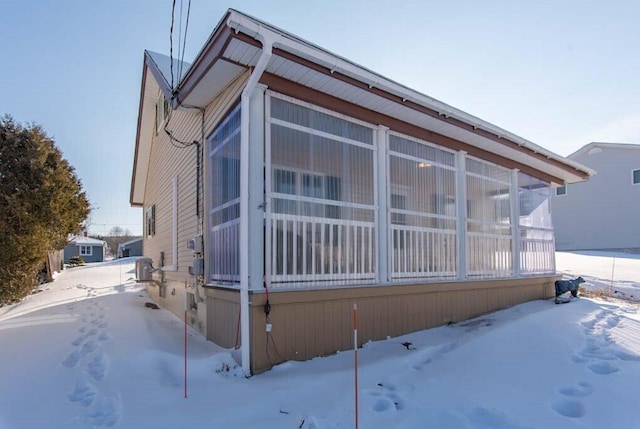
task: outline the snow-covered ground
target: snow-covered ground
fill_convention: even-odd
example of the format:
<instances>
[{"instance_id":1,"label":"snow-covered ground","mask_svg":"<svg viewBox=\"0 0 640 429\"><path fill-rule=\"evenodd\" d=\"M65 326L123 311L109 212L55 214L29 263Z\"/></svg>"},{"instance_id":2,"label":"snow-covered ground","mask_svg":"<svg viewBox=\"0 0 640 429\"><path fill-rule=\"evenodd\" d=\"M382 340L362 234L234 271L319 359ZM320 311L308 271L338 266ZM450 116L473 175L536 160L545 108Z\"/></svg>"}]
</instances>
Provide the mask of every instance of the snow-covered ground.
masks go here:
<instances>
[{"instance_id":1,"label":"snow-covered ground","mask_svg":"<svg viewBox=\"0 0 640 429\"><path fill-rule=\"evenodd\" d=\"M184 399L183 322L166 311L146 308L144 304L150 301L143 289L133 282L134 259L126 259L70 269L19 304L0 308L0 429L117 427L124 428L354 428L353 351L304 362L289 362L249 379L241 377L228 350L223 350L189 329L188 398ZM565 305L554 305L552 301L532 302L466 322L368 344L359 351L359 428L545 429L562 428L640 428L640 304L621 300L594 300L582 298ZM605 255L559 253L557 269L571 276L583 275L589 286L611 287L612 258ZM613 279L613 288L630 294L640 287L640 258L617 253ZM408 341L413 344L410 351L400 343Z\"/></svg>"}]
</instances>

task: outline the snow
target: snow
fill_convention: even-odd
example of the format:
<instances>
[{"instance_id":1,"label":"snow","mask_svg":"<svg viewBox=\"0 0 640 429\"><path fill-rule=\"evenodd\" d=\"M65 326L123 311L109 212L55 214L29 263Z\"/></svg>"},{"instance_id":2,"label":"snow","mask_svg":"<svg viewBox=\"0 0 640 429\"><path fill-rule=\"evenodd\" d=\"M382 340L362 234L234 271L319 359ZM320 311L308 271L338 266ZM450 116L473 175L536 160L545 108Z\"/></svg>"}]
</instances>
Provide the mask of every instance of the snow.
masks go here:
<instances>
[{"instance_id":1,"label":"snow","mask_svg":"<svg viewBox=\"0 0 640 429\"><path fill-rule=\"evenodd\" d=\"M69 240L68 244L81 245L103 245L106 243L102 240L100 240L89 237L81 236L74 236L73 238Z\"/></svg>"},{"instance_id":2,"label":"snow","mask_svg":"<svg viewBox=\"0 0 640 429\"><path fill-rule=\"evenodd\" d=\"M246 380L228 350L220 348L189 328L188 398L184 399L183 321L168 312L144 307L150 297L133 281L135 257L68 269L20 303L0 309L0 429L29 428L142 428L163 427L214 428L238 427L329 429L354 427L354 353L350 351L305 362L288 362ZM553 300L531 302L465 322L367 344L359 350L359 428L389 428L515 429L532 428L638 428L640 365L640 304L628 300L579 298L566 305L553 305ZM558 270L569 276L583 275L589 288L610 287L630 295L640 287L640 259L634 255L616 254L614 270L612 254L564 252L557 255Z\"/></svg>"}]
</instances>

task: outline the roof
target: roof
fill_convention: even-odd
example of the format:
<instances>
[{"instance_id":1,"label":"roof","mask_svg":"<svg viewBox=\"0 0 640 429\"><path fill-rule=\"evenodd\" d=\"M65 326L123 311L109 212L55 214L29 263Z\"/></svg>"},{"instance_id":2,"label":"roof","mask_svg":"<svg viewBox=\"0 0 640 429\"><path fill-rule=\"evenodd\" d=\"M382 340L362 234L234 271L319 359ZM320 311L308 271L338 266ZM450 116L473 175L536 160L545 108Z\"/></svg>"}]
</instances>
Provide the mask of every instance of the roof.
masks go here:
<instances>
[{"instance_id":1,"label":"roof","mask_svg":"<svg viewBox=\"0 0 640 429\"><path fill-rule=\"evenodd\" d=\"M80 236L74 236L69 240L68 244L81 245L103 246L105 243L104 241L88 237Z\"/></svg>"},{"instance_id":2,"label":"roof","mask_svg":"<svg viewBox=\"0 0 640 429\"><path fill-rule=\"evenodd\" d=\"M575 152L569 155L568 158L572 159L577 158L587 153L594 148L610 149L619 150L640 150L640 144L620 143L593 142L592 142L579 149Z\"/></svg>"},{"instance_id":3,"label":"roof","mask_svg":"<svg viewBox=\"0 0 640 429\"><path fill-rule=\"evenodd\" d=\"M117 246L120 248L126 248L126 247L136 243L138 242L142 242L143 238L142 237L138 237L131 240L124 242L121 243Z\"/></svg>"},{"instance_id":4,"label":"roof","mask_svg":"<svg viewBox=\"0 0 640 429\"><path fill-rule=\"evenodd\" d=\"M283 79L403 122L464 143L474 149L496 154L503 158L532 168L554 183L572 183L585 180L594 173L591 169L556 154L512 133L394 81L265 22L229 8L172 93L165 72L170 69L152 53L145 52L133 178L130 201L132 205L141 205L143 201L158 89L170 94L173 109L184 106L204 108L225 88L242 74L255 67L262 52L262 40L268 39L272 42L273 52L262 79Z\"/></svg>"}]
</instances>

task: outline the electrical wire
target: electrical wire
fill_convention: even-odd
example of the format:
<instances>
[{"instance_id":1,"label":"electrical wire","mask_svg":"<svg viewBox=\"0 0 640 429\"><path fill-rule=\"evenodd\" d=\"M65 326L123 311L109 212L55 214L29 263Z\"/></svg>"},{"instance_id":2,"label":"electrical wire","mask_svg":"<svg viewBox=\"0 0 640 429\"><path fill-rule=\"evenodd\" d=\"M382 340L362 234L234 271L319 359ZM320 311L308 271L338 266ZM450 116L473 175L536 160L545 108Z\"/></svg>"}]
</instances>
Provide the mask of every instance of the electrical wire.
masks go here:
<instances>
[{"instance_id":1,"label":"electrical wire","mask_svg":"<svg viewBox=\"0 0 640 429\"><path fill-rule=\"evenodd\" d=\"M171 21L170 32L170 62L171 84L171 93L174 89L174 84L173 61L173 30L174 26L175 12L176 0L173 0L172 5Z\"/></svg>"},{"instance_id":2,"label":"electrical wire","mask_svg":"<svg viewBox=\"0 0 640 429\"><path fill-rule=\"evenodd\" d=\"M186 48L186 44L189 22L190 14L191 0L189 0L188 3L186 19L185 25L185 29L183 41L182 52L180 59L179 68L179 80L182 76L184 61L184 56Z\"/></svg>"},{"instance_id":3,"label":"electrical wire","mask_svg":"<svg viewBox=\"0 0 640 429\"><path fill-rule=\"evenodd\" d=\"M272 334L271 333L270 330L266 330L266 339L265 350L270 366L274 366L270 355L270 346L275 351L276 355L280 360L280 362L287 360L280 354ZM271 306L269 300L269 289L265 275L263 278L263 287L265 288L266 298L264 308L266 324L271 324L270 318Z\"/></svg>"},{"instance_id":4,"label":"electrical wire","mask_svg":"<svg viewBox=\"0 0 640 429\"><path fill-rule=\"evenodd\" d=\"M179 59L181 56L181 50L182 28L182 20L183 4L183 0L180 0L180 7L178 33L177 50L177 54L176 59L180 60ZM178 86L180 82L180 64L178 60L178 63L176 67L178 72L176 78L176 86Z\"/></svg>"}]
</instances>

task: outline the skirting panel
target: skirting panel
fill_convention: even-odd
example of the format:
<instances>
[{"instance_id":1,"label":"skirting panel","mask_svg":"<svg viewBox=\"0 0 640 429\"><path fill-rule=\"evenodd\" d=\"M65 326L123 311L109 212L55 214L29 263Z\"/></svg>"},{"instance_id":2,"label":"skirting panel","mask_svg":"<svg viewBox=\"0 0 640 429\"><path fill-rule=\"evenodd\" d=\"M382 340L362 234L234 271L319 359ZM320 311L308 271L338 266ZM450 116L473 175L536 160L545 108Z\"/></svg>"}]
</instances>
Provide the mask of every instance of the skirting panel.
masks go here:
<instances>
[{"instance_id":1,"label":"skirting panel","mask_svg":"<svg viewBox=\"0 0 640 429\"><path fill-rule=\"evenodd\" d=\"M547 277L485 281L383 286L355 288L273 292L269 295L271 332L266 333L265 294L251 294L251 344L252 373L259 373L284 360L304 360L353 348L352 308L354 303L358 304L359 323L358 336L360 345L371 340L379 340L467 319L532 300L551 298L554 294L553 282L557 277ZM235 307L228 304L227 317L237 317L237 302ZM228 336L223 343L213 340L224 346L234 346ZM216 311L208 313L214 317Z\"/></svg>"}]
</instances>

